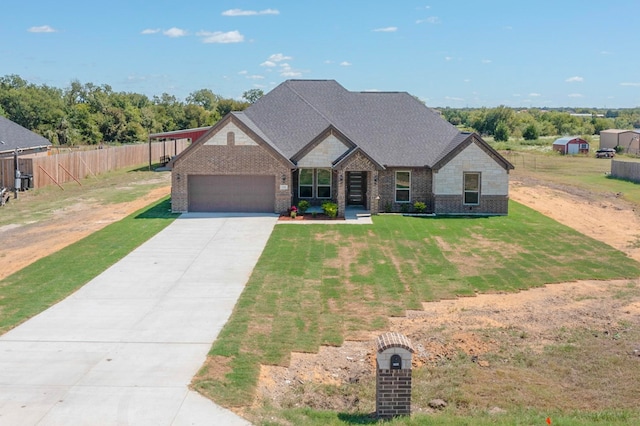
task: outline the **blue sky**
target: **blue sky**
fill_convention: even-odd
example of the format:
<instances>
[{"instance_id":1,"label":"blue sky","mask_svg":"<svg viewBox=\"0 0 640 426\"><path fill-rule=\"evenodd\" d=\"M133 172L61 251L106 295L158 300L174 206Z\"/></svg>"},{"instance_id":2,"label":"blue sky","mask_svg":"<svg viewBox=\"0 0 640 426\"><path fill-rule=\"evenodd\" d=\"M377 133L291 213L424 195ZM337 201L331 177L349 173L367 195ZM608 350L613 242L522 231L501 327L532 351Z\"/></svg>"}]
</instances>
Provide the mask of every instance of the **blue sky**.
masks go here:
<instances>
[{"instance_id":1,"label":"blue sky","mask_svg":"<svg viewBox=\"0 0 640 426\"><path fill-rule=\"evenodd\" d=\"M142 93L152 97L166 92L183 100L193 91L206 88L225 97L239 98L246 89L259 88L266 92L287 79L335 79L349 90L407 91L432 107L474 107L506 105L517 107L586 107L615 108L640 106L640 34L637 19L640 14L640 0L597 1L593 0L541 0L534 2L507 0L465 1L361 0L258 0L254 1L200 0L113 0L106 2L67 0L25 0L3 4L0 22L0 75L16 74L32 83L65 88L74 80L98 85L107 84L117 91Z\"/></svg>"}]
</instances>

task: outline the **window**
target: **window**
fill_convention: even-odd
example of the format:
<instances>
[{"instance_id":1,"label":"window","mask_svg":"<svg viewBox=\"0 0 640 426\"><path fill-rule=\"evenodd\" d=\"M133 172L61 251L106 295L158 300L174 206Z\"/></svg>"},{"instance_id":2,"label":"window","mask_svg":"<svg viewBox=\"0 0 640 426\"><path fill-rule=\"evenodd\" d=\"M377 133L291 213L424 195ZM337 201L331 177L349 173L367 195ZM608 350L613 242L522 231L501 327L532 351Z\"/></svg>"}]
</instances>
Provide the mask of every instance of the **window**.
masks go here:
<instances>
[{"instance_id":1,"label":"window","mask_svg":"<svg viewBox=\"0 0 640 426\"><path fill-rule=\"evenodd\" d=\"M314 182L313 175L313 169L300 169L299 174L299 198L313 198L313 186Z\"/></svg>"},{"instance_id":2,"label":"window","mask_svg":"<svg viewBox=\"0 0 640 426\"><path fill-rule=\"evenodd\" d=\"M481 180L480 173L474 172L472 173L464 173L464 204L471 205L478 205L480 198L480 182Z\"/></svg>"},{"instance_id":3,"label":"window","mask_svg":"<svg viewBox=\"0 0 640 426\"><path fill-rule=\"evenodd\" d=\"M235 133L233 132L228 132L227 135L227 145L231 146L235 145Z\"/></svg>"},{"instance_id":4,"label":"window","mask_svg":"<svg viewBox=\"0 0 640 426\"><path fill-rule=\"evenodd\" d=\"M331 169L317 169L317 198L331 198Z\"/></svg>"},{"instance_id":5,"label":"window","mask_svg":"<svg viewBox=\"0 0 640 426\"><path fill-rule=\"evenodd\" d=\"M411 179L411 175L409 171L397 171L395 181L395 201L401 203L410 202L410 193Z\"/></svg>"}]
</instances>

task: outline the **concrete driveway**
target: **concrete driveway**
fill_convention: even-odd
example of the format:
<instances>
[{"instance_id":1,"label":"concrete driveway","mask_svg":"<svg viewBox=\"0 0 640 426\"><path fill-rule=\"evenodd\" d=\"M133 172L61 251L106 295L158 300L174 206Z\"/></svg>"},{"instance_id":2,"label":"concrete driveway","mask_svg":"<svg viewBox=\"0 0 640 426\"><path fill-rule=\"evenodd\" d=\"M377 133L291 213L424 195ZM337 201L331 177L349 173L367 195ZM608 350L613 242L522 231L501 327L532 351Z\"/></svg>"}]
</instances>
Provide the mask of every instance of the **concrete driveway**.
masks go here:
<instances>
[{"instance_id":1,"label":"concrete driveway","mask_svg":"<svg viewBox=\"0 0 640 426\"><path fill-rule=\"evenodd\" d=\"M276 216L185 214L164 230L68 298L0 337L0 425L243 425L247 422L188 389L190 381L204 361L212 343L227 320L263 249L277 220Z\"/></svg>"}]
</instances>

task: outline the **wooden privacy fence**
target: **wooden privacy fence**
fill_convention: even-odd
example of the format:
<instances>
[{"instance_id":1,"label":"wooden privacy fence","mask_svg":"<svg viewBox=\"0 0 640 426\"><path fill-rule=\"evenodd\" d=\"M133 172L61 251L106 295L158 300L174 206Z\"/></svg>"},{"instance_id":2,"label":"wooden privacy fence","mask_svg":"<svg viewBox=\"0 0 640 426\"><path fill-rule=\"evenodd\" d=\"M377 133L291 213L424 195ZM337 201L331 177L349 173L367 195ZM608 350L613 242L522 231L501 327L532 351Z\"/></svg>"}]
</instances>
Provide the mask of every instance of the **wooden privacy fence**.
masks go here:
<instances>
[{"instance_id":1,"label":"wooden privacy fence","mask_svg":"<svg viewBox=\"0 0 640 426\"><path fill-rule=\"evenodd\" d=\"M123 168L135 166L145 166L149 164L151 148L151 163L159 163L162 157L176 155L183 151L189 144L189 140L179 140L175 141L159 142L111 147L106 146L102 149L45 155L19 155L18 160L19 171L23 174L32 175L34 188L76 181L80 179ZM9 188L14 188L14 156L0 158L0 185Z\"/></svg>"},{"instance_id":2,"label":"wooden privacy fence","mask_svg":"<svg viewBox=\"0 0 640 426\"><path fill-rule=\"evenodd\" d=\"M640 184L640 162L632 162L626 161L612 160L611 167L611 176L616 178L629 180Z\"/></svg>"}]
</instances>

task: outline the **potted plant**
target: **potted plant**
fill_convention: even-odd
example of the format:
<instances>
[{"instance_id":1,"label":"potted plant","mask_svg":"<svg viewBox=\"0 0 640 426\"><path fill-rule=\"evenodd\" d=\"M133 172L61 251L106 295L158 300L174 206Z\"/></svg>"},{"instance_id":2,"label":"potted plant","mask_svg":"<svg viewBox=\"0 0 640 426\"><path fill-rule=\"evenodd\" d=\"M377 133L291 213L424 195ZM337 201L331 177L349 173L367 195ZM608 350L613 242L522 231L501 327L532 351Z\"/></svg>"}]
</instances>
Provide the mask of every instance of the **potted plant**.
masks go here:
<instances>
[{"instance_id":1,"label":"potted plant","mask_svg":"<svg viewBox=\"0 0 640 426\"><path fill-rule=\"evenodd\" d=\"M291 206L290 210L289 208L290 216L292 218L296 218L298 209L297 208L296 206Z\"/></svg>"}]
</instances>

